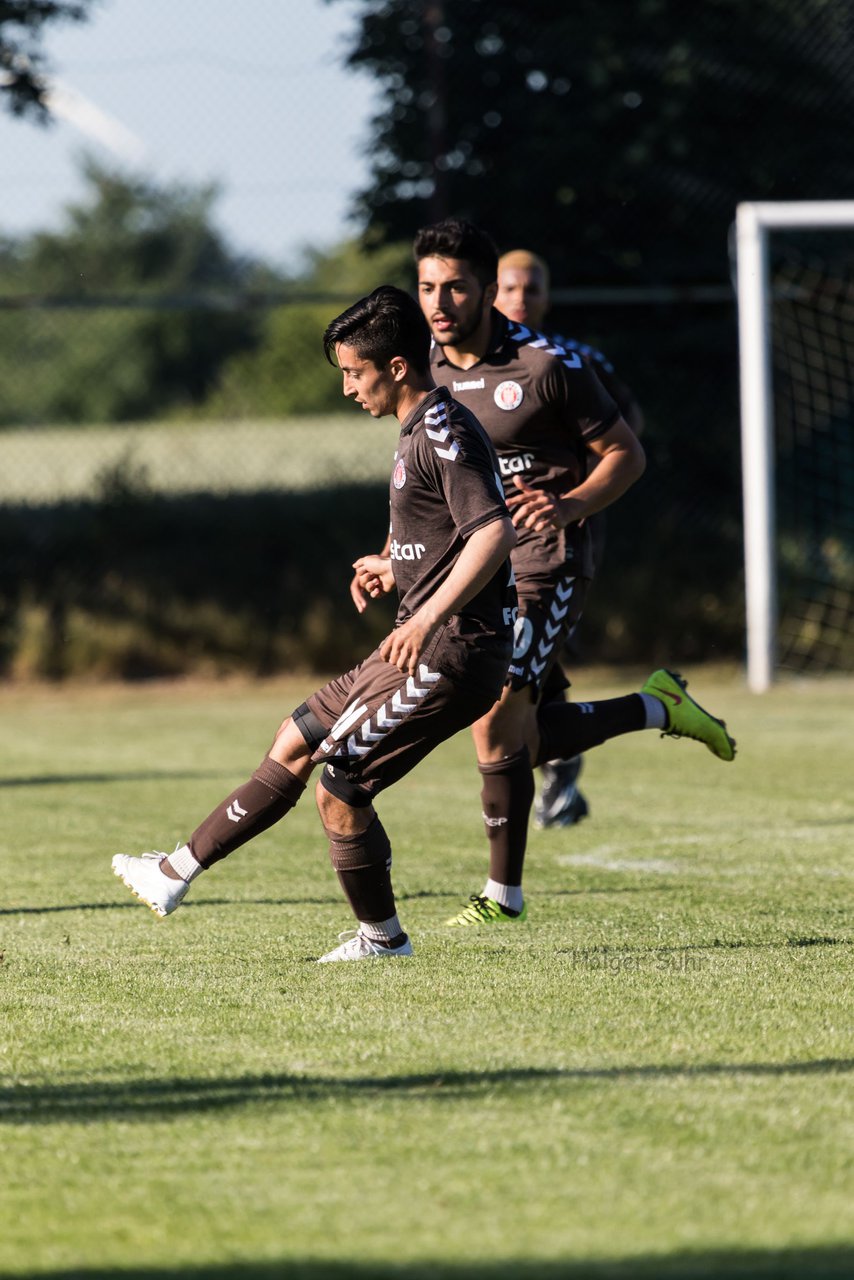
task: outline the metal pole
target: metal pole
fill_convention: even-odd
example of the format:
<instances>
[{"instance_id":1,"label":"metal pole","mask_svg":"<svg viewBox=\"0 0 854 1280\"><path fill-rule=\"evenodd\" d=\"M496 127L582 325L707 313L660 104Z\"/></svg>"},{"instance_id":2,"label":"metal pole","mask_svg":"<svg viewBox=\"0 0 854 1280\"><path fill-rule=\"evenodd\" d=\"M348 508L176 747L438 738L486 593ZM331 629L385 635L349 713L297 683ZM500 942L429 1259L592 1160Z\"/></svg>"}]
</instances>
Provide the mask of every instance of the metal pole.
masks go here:
<instances>
[{"instance_id":1,"label":"metal pole","mask_svg":"<svg viewBox=\"0 0 854 1280\"><path fill-rule=\"evenodd\" d=\"M776 651L776 575L774 559L775 526L773 480L774 475L768 304L768 261L767 234L756 205L745 203L738 205L736 222L737 248L738 306L740 341L740 382L747 634L747 681L751 692L765 692L773 681Z\"/></svg>"}]
</instances>

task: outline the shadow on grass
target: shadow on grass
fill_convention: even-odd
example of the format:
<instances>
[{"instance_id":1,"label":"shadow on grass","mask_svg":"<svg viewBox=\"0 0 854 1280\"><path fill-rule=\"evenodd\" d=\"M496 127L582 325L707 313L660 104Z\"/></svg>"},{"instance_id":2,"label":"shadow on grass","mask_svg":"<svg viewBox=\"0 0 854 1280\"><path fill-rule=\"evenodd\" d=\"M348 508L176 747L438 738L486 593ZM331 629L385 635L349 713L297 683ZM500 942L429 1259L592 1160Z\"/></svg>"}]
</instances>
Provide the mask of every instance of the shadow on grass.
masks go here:
<instances>
[{"instance_id":1,"label":"shadow on grass","mask_svg":"<svg viewBox=\"0 0 854 1280\"><path fill-rule=\"evenodd\" d=\"M723 953L744 950L775 950L791 948L854 946L854 938L843 938L826 935L806 935L759 941L748 939L715 939L706 943L691 943L655 946L643 946L602 944L583 948L557 948L555 954L569 956L581 967L589 968L608 967L609 959L628 961L633 957L649 957L686 956L701 953ZM627 962L624 967L631 967Z\"/></svg>"},{"instance_id":2,"label":"shadow on grass","mask_svg":"<svg viewBox=\"0 0 854 1280\"><path fill-rule=\"evenodd\" d=\"M230 906L242 908L248 906L342 906L342 899L333 893L325 897L296 897L288 899L206 899L202 901L187 901L181 904L182 914L189 910L197 910L213 907ZM127 901L36 906L24 906L0 908L0 917L9 916L37 915L83 911L106 911L131 909L138 912L144 909L138 899L130 897Z\"/></svg>"},{"instance_id":3,"label":"shadow on grass","mask_svg":"<svg viewBox=\"0 0 854 1280\"><path fill-rule=\"evenodd\" d=\"M232 906L242 909L248 906L280 907L301 906L344 906L344 900L332 891L328 896L318 897L298 896L287 898L204 898L186 901L181 904L182 912ZM134 898L127 901L115 902L55 904L36 906L16 906L0 908L0 916L38 915L84 911L99 911L125 909L140 910L140 902ZM629 887L616 887L612 889L593 889L584 891L562 890L550 893L549 897L572 896L586 896L594 894L659 893L672 891L675 887L668 885L645 888ZM448 903L451 910L458 898L445 891L422 890L408 893L402 892L395 895L400 903L424 900L438 900Z\"/></svg>"},{"instance_id":4,"label":"shadow on grass","mask_svg":"<svg viewBox=\"0 0 854 1280\"><path fill-rule=\"evenodd\" d=\"M168 781L192 779L213 779L227 776L222 771L206 770L184 770L152 771L146 770L132 772L114 773L49 774L0 778L0 789L71 785L159 781Z\"/></svg>"},{"instance_id":5,"label":"shadow on grass","mask_svg":"<svg viewBox=\"0 0 854 1280\"><path fill-rule=\"evenodd\" d=\"M395 1094L414 1097L460 1099L480 1097L502 1086L524 1090L534 1086L668 1079L685 1080L720 1077L807 1077L854 1072L854 1059L827 1059L812 1061L749 1063L661 1064L545 1069L529 1068L463 1072L452 1071L381 1077L324 1077L274 1073L212 1078L134 1079L0 1086L0 1124L40 1124L58 1121L89 1121L114 1118L169 1121L175 1114L212 1111L259 1103L294 1105L335 1102L352 1098L375 1098Z\"/></svg>"},{"instance_id":6,"label":"shadow on grass","mask_svg":"<svg viewBox=\"0 0 854 1280\"><path fill-rule=\"evenodd\" d=\"M732 1249L608 1260L498 1261L452 1264L437 1260L395 1265L284 1259L273 1262L242 1261L219 1265L101 1268L76 1268L37 1272L43 1280L130 1280L260 1280L718 1280L806 1280L840 1280L854 1275L854 1246L819 1246L776 1250ZM31 1280L34 1272L5 1272L0 1272L0 1280Z\"/></svg>"}]
</instances>

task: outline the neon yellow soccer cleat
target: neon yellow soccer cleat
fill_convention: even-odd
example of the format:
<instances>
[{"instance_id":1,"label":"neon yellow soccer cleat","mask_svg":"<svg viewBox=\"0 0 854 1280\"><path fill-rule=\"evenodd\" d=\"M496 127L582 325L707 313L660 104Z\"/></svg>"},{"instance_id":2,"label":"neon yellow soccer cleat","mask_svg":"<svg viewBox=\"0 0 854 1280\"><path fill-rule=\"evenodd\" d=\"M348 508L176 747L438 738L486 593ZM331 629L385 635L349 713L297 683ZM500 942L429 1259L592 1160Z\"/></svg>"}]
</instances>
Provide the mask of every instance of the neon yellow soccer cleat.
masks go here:
<instances>
[{"instance_id":1,"label":"neon yellow soccer cleat","mask_svg":"<svg viewBox=\"0 0 854 1280\"><path fill-rule=\"evenodd\" d=\"M472 894L469 903L459 914L446 920L445 925L451 927L462 927L512 923L520 923L526 920L527 914L526 902L519 913L513 914L493 899L479 895Z\"/></svg>"},{"instance_id":2,"label":"neon yellow soccer cleat","mask_svg":"<svg viewBox=\"0 0 854 1280\"><path fill-rule=\"evenodd\" d=\"M652 673L643 686L641 692L656 697L667 708L668 726L662 736L687 737L704 743L713 754L724 761L733 761L736 751L736 742L727 732L725 723L707 712L687 694L687 682L677 673L664 669Z\"/></svg>"}]
</instances>

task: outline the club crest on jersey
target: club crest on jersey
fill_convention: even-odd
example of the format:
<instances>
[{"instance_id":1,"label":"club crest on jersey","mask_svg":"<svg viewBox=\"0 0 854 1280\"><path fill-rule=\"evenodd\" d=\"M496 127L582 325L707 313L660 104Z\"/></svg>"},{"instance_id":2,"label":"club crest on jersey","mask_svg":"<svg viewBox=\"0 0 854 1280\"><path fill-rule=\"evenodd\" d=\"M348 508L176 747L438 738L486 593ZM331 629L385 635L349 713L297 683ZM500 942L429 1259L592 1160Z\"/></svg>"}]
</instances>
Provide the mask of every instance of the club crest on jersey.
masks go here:
<instances>
[{"instance_id":1,"label":"club crest on jersey","mask_svg":"<svg viewBox=\"0 0 854 1280\"><path fill-rule=\"evenodd\" d=\"M520 384L512 380L505 380L497 386L494 393L494 401L499 408L506 411L516 409L522 402L524 393Z\"/></svg>"},{"instance_id":2,"label":"club crest on jersey","mask_svg":"<svg viewBox=\"0 0 854 1280\"><path fill-rule=\"evenodd\" d=\"M399 490L403 488L406 482L406 475L405 466L403 458L398 458L393 471L392 482L395 489Z\"/></svg>"}]
</instances>

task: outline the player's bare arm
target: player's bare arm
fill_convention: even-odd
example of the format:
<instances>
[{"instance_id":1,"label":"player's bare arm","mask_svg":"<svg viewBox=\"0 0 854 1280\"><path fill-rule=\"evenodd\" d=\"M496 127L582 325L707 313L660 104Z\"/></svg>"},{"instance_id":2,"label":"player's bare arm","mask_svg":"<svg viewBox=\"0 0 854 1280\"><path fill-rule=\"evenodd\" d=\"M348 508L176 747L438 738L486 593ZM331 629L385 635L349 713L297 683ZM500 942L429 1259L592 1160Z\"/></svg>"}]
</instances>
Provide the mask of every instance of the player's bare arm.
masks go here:
<instances>
[{"instance_id":1,"label":"player's bare arm","mask_svg":"<svg viewBox=\"0 0 854 1280\"><path fill-rule=\"evenodd\" d=\"M407 621L393 631L379 646L381 656L404 672L415 674L420 657L438 627L467 604L487 584L516 545L517 536L511 520L505 517L491 522L475 530L469 537L455 565L442 584Z\"/></svg>"},{"instance_id":2,"label":"player's bare arm","mask_svg":"<svg viewBox=\"0 0 854 1280\"><path fill-rule=\"evenodd\" d=\"M515 525L540 532L550 528L560 529L589 517L611 505L639 479L645 468L645 454L636 436L623 420L619 419L606 433L588 446L597 459L595 467L582 483L566 494L557 495L529 486L519 477L514 477L514 483L519 492L508 497L507 504L511 511Z\"/></svg>"}]
</instances>

